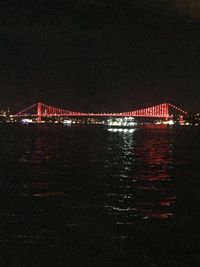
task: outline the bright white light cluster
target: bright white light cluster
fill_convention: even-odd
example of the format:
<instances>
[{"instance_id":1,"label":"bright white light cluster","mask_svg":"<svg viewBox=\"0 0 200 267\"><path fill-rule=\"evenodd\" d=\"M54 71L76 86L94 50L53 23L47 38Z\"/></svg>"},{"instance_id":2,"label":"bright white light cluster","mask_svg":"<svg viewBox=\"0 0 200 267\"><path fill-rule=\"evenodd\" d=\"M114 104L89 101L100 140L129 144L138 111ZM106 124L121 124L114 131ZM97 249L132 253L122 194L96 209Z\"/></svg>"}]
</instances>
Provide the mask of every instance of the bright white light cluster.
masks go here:
<instances>
[{"instance_id":1,"label":"bright white light cluster","mask_svg":"<svg viewBox=\"0 0 200 267\"><path fill-rule=\"evenodd\" d=\"M172 125L174 125L174 121L172 120L167 121L163 122L163 124Z\"/></svg>"},{"instance_id":2,"label":"bright white light cluster","mask_svg":"<svg viewBox=\"0 0 200 267\"><path fill-rule=\"evenodd\" d=\"M125 132L132 133L136 130L134 129L120 128L108 128L108 131L113 132L124 132L127 133Z\"/></svg>"},{"instance_id":3,"label":"bright white light cluster","mask_svg":"<svg viewBox=\"0 0 200 267\"><path fill-rule=\"evenodd\" d=\"M23 119L20 121L24 124L32 123L34 121L31 119Z\"/></svg>"},{"instance_id":4,"label":"bright white light cluster","mask_svg":"<svg viewBox=\"0 0 200 267\"><path fill-rule=\"evenodd\" d=\"M107 120L107 124L110 126L134 126L138 124L136 123L134 118L132 117L123 117L125 118L121 118L109 119Z\"/></svg>"},{"instance_id":5,"label":"bright white light cluster","mask_svg":"<svg viewBox=\"0 0 200 267\"><path fill-rule=\"evenodd\" d=\"M72 120L64 120L63 123L64 124L70 125L72 122Z\"/></svg>"}]
</instances>

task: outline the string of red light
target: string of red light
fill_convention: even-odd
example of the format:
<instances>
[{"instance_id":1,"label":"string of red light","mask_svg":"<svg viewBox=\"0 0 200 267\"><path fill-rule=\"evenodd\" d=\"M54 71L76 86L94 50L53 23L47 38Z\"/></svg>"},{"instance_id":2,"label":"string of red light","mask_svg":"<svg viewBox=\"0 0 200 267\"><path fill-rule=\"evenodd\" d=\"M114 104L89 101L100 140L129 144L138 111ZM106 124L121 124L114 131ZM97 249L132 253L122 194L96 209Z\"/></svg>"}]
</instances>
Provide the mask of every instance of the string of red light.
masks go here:
<instances>
[{"instance_id":1,"label":"string of red light","mask_svg":"<svg viewBox=\"0 0 200 267\"><path fill-rule=\"evenodd\" d=\"M136 110L127 112L115 113L86 113L62 109L52 106L41 103L36 103L22 110L15 115L23 115L30 114L31 110L36 107L36 113L32 115L35 116L33 115L37 116L39 112L41 117L42 116L109 116L127 116L146 117L169 117L169 109L170 107L178 111L182 114L187 114L187 112L174 105L169 103L165 103L146 108Z\"/></svg>"}]
</instances>

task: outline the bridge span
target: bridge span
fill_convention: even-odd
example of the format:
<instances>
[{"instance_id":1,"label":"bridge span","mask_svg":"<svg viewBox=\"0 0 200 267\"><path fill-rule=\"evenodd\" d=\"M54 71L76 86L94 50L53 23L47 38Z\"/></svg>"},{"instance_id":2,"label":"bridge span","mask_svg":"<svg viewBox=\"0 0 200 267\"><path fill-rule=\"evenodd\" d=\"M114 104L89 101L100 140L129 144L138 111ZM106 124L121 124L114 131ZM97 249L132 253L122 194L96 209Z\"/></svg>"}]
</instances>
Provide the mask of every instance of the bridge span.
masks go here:
<instances>
[{"instance_id":1,"label":"bridge span","mask_svg":"<svg viewBox=\"0 0 200 267\"><path fill-rule=\"evenodd\" d=\"M173 118L173 113L174 112L170 113L170 109L174 110L177 113L181 116L183 116L187 114L187 112L176 106L169 103L164 103L149 107L131 111L124 112L106 113L87 113L68 110L62 109L38 102L24 109L13 115L13 117L35 117L37 118L37 122L40 123L42 119L42 117L132 117L155 118L163 118L167 120L170 118Z\"/></svg>"}]
</instances>

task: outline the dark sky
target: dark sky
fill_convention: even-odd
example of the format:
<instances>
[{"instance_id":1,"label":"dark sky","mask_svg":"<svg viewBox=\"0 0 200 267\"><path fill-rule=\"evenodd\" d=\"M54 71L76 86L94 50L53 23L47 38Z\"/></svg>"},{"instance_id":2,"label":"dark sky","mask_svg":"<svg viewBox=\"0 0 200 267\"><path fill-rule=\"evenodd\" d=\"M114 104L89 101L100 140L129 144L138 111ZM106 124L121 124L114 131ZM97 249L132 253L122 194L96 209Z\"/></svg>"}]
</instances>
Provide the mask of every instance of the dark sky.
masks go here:
<instances>
[{"instance_id":1,"label":"dark sky","mask_svg":"<svg viewBox=\"0 0 200 267\"><path fill-rule=\"evenodd\" d=\"M26 0L0 0L0 57L1 61L0 70L0 81L1 107L9 107L14 111L39 101L72 110L89 111L125 111L166 101L171 102L191 111L200 109L200 1L182 0L76 0Z\"/></svg>"}]
</instances>

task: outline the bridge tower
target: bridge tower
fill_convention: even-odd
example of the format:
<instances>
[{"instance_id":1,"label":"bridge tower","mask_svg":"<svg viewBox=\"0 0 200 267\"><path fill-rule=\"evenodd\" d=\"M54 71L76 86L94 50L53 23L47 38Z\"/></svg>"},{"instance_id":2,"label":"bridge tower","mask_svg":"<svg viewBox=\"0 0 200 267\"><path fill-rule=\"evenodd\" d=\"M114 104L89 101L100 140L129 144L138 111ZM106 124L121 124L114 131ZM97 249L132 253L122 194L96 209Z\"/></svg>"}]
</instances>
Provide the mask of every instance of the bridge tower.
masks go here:
<instances>
[{"instance_id":1,"label":"bridge tower","mask_svg":"<svg viewBox=\"0 0 200 267\"><path fill-rule=\"evenodd\" d=\"M37 123L41 123L42 111L42 103L38 102L40 103L37 103Z\"/></svg>"},{"instance_id":2,"label":"bridge tower","mask_svg":"<svg viewBox=\"0 0 200 267\"><path fill-rule=\"evenodd\" d=\"M169 113L169 105L170 104L166 103L164 105L164 111L165 119L167 122L170 116Z\"/></svg>"}]
</instances>

